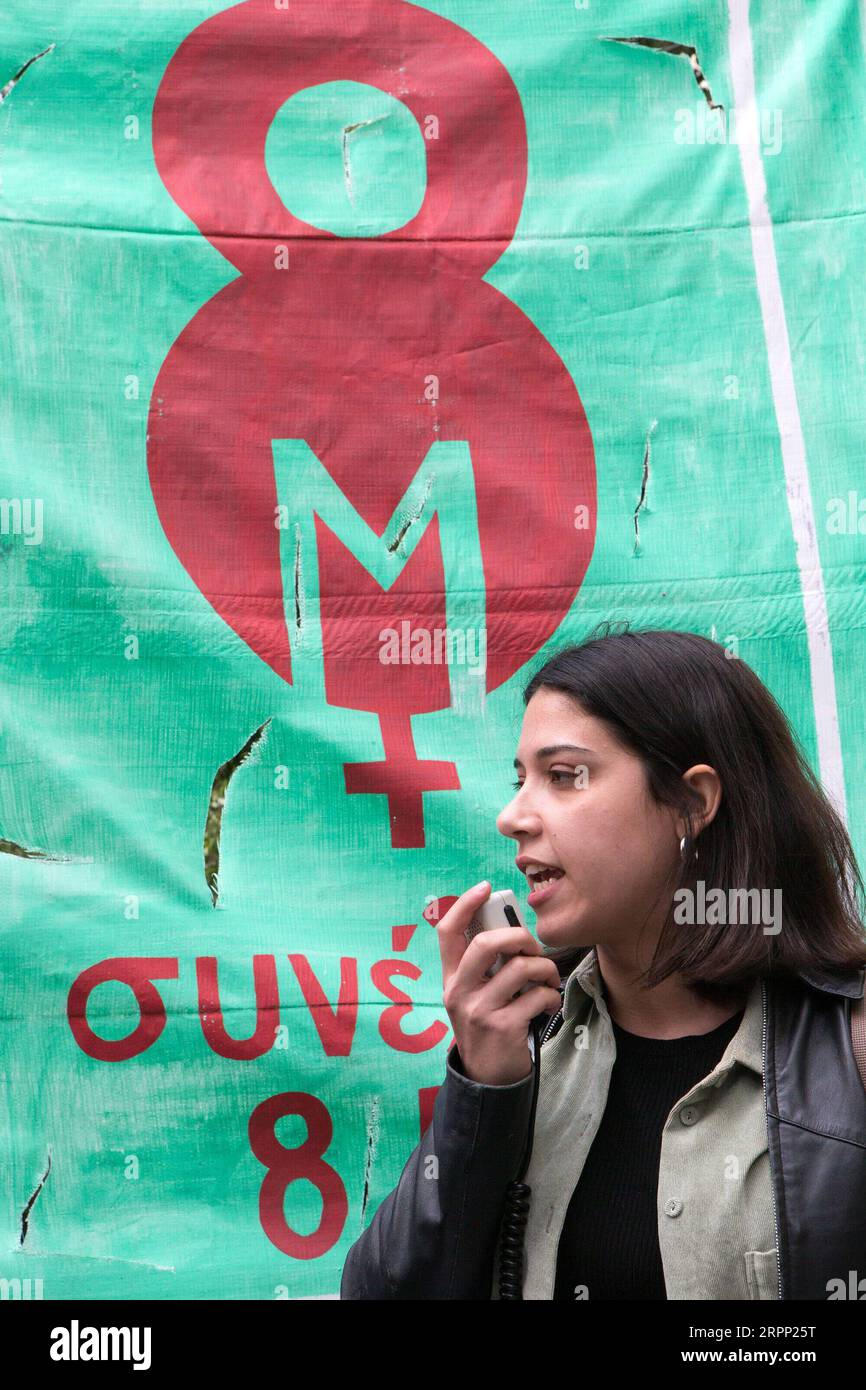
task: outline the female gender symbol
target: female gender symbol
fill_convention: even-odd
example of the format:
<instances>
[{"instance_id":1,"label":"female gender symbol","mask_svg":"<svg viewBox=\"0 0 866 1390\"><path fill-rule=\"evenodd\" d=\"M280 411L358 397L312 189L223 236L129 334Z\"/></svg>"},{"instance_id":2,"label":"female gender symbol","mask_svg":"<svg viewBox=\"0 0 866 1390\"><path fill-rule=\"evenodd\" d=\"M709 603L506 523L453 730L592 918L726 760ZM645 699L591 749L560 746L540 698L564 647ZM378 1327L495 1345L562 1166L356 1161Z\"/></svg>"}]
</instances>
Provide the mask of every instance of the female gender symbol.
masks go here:
<instances>
[{"instance_id":1,"label":"female gender symbol","mask_svg":"<svg viewBox=\"0 0 866 1390\"><path fill-rule=\"evenodd\" d=\"M149 413L148 468L159 517L176 555L216 611L275 672L292 683L292 651L286 617L272 441L304 440L367 526L381 537L422 460L436 441L467 441L476 502L477 541L486 592L487 692L509 678L555 632L581 585L595 542L596 490L592 440L580 399L562 360L526 315L482 276L508 248L520 214L526 181L526 135L520 97L506 69L477 39L455 24L404 0L323 6L320 0L247 0L204 21L182 42L167 67L153 107L153 140L157 168L172 198L241 274L201 307L170 348L155 385ZM441 665L381 665L379 632L406 618L429 629L445 628L445 588L438 516L433 516L405 569L386 592L317 515L316 522L326 698L333 705L376 711L381 721L385 760L345 766L347 791L387 794L393 846L424 845L422 791L460 788L454 763L417 759L410 716L450 705L449 672ZM295 217L280 200L265 168L265 141L278 109L301 89L342 79L377 87L403 102L427 133L427 189L421 209L405 226L373 238L341 238ZM425 399L424 382L439 379L437 400ZM577 504L590 520L576 529Z\"/></svg>"}]
</instances>

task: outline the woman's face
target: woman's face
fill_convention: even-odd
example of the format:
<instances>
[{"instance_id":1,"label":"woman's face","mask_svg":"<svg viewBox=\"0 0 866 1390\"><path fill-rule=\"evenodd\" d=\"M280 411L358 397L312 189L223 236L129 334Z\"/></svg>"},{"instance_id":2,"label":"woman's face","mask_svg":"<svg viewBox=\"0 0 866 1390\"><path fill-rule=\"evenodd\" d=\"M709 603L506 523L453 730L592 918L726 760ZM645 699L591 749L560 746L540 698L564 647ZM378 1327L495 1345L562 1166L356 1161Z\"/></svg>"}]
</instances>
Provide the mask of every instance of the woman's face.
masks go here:
<instances>
[{"instance_id":1,"label":"woman's face","mask_svg":"<svg viewBox=\"0 0 866 1390\"><path fill-rule=\"evenodd\" d=\"M632 945L648 917L660 924L670 904L672 877L679 864L679 845L675 812L652 801L641 760L617 742L605 724L582 711L573 699L560 692L542 687L531 697L524 714L516 767L519 788L497 819L497 829L517 842L517 854L563 870L550 892L529 903L537 915L537 938L546 946L617 944ZM547 752L555 745L572 745Z\"/></svg>"}]
</instances>

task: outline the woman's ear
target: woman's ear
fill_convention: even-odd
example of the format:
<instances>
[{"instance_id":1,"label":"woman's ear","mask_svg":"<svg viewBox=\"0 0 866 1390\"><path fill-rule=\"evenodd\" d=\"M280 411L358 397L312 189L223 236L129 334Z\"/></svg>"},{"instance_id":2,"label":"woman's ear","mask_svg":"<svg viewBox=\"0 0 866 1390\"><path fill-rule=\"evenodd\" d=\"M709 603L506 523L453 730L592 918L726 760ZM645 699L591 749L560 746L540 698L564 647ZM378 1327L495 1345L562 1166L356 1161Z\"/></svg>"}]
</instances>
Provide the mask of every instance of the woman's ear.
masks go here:
<instances>
[{"instance_id":1,"label":"woman's ear","mask_svg":"<svg viewBox=\"0 0 866 1390\"><path fill-rule=\"evenodd\" d=\"M696 838L705 827L715 818L722 799L721 782L717 771L707 764L696 764L682 775L682 779L690 789L694 803L694 809L691 813L691 829L681 817L677 822L679 838L690 833Z\"/></svg>"}]
</instances>

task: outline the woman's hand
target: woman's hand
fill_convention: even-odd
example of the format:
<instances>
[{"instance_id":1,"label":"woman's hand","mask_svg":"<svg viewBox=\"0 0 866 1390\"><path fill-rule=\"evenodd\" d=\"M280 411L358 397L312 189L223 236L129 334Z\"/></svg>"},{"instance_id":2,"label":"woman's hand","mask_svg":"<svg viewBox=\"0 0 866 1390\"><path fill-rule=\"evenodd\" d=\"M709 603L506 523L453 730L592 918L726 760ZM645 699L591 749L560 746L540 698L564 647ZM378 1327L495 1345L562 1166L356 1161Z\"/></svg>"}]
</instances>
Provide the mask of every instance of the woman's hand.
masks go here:
<instances>
[{"instance_id":1,"label":"woman's hand","mask_svg":"<svg viewBox=\"0 0 866 1390\"><path fill-rule=\"evenodd\" d=\"M533 1068L528 1042L529 1021L543 1011L555 1013L561 1005L559 972L555 962L542 954L542 946L526 928L506 927L480 932L467 944L464 934L474 914L492 891L487 881L461 894L437 925L444 987L443 1002L450 1019L465 1074L473 1081L490 1085L510 1084L528 1076ZM500 954L511 957L492 978L485 978L485 973ZM527 981L535 985L518 998L512 998Z\"/></svg>"}]
</instances>

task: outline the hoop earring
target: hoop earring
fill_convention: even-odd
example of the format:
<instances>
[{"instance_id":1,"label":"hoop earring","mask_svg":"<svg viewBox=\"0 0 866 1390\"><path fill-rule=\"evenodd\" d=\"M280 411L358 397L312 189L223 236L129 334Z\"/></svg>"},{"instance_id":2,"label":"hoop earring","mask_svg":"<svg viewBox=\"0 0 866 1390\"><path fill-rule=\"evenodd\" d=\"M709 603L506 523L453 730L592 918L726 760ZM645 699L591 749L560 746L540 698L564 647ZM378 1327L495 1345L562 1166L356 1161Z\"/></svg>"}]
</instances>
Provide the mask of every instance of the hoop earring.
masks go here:
<instances>
[{"instance_id":1,"label":"hoop earring","mask_svg":"<svg viewBox=\"0 0 866 1390\"><path fill-rule=\"evenodd\" d=\"M679 845L681 858L685 860L685 848L688 842L688 837L684 835L680 840ZM696 862L698 859L698 851L696 847L693 858Z\"/></svg>"}]
</instances>

